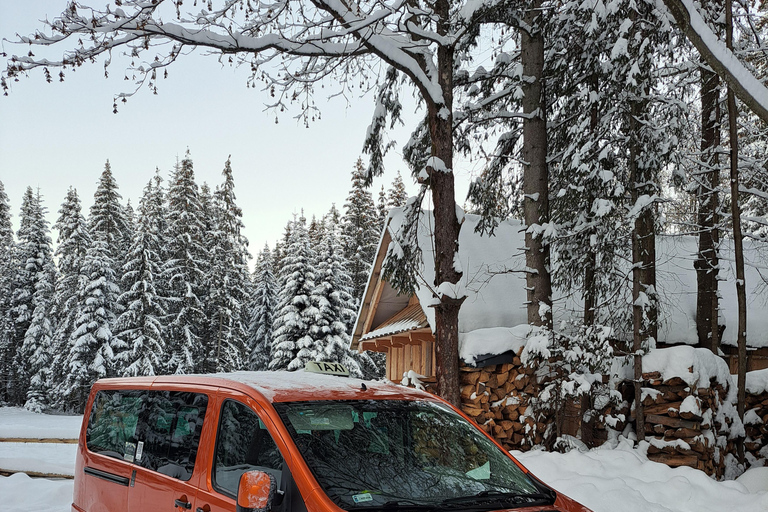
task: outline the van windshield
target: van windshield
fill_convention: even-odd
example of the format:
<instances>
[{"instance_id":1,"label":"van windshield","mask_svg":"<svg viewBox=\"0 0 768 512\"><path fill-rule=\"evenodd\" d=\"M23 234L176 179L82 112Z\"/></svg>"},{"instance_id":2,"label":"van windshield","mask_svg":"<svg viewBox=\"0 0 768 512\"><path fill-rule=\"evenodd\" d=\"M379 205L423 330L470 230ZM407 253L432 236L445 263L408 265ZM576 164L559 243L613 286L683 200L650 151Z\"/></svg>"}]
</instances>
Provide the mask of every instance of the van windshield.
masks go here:
<instances>
[{"instance_id":1,"label":"van windshield","mask_svg":"<svg viewBox=\"0 0 768 512\"><path fill-rule=\"evenodd\" d=\"M554 493L529 477L491 441L463 418L442 404L426 401L369 401L280 402L274 404L307 464L326 493L339 507L348 510L494 510L554 503Z\"/></svg>"}]
</instances>

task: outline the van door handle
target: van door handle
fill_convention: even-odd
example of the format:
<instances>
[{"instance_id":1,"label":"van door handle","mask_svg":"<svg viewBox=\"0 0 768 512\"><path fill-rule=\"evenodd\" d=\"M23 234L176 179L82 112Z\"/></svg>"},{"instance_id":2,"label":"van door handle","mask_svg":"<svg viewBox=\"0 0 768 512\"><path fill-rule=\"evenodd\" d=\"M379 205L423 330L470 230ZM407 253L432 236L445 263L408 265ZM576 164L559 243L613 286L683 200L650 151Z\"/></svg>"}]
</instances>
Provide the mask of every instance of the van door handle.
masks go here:
<instances>
[{"instance_id":1,"label":"van door handle","mask_svg":"<svg viewBox=\"0 0 768 512\"><path fill-rule=\"evenodd\" d=\"M175 506L178 507L182 507L185 509L191 509L192 506L190 502L184 501L181 499L176 499L175 502Z\"/></svg>"}]
</instances>

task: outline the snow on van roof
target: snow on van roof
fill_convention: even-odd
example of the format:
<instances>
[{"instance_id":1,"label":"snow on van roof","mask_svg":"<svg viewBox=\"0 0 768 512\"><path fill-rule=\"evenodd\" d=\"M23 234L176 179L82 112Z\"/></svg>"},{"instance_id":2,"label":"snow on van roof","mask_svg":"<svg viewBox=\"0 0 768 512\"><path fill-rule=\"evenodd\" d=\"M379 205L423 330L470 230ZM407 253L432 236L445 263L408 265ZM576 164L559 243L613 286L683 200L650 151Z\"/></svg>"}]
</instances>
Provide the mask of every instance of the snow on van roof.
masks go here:
<instances>
[{"instance_id":1,"label":"snow on van roof","mask_svg":"<svg viewBox=\"0 0 768 512\"><path fill-rule=\"evenodd\" d=\"M434 396L427 393L394 384L388 381L369 381L360 379L313 373L299 370L300 371L263 371L257 372L245 371L213 374L209 376L243 384L253 388L271 402L313 400L392 398L425 398Z\"/></svg>"}]
</instances>

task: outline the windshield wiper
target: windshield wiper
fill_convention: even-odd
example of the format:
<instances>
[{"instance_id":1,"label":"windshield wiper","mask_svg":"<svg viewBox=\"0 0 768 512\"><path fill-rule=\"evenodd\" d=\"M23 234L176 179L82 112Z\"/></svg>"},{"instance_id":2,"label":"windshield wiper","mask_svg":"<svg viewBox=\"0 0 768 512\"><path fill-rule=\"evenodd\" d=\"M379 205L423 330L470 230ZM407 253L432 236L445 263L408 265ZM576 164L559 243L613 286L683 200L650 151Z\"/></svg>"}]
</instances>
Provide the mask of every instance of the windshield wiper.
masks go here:
<instances>
[{"instance_id":1,"label":"windshield wiper","mask_svg":"<svg viewBox=\"0 0 768 512\"><path fill-rule=\"evenodd\" d=\"M382 511L386 512L395 511L404 511L433 512L439 510L438 506L420 504L416 502L408 500L392 500L380 505L370 506L344 507L348 512L365 511L371 512L376 511Z\"/></svg>"},{"instance_id":2,"label":"windshield wiper","mask_svg":"<svg viewBox=\"0 0 768 512\"><path fill-rule=\"evenodd\" d=\"M509 508L510 503L516 506L528 506L540 503L546 505L550 505L554 504L555 498L551 495L536 493L523 493L507 492L495 490L486 490L473 495L450 498L446 499L441 502L440 507L446 507L461 506L463 510L470 510L465 507L469 506L473 509L472 505L483 508L489 504L497 504Z\"/></svg>"}]
</instances>

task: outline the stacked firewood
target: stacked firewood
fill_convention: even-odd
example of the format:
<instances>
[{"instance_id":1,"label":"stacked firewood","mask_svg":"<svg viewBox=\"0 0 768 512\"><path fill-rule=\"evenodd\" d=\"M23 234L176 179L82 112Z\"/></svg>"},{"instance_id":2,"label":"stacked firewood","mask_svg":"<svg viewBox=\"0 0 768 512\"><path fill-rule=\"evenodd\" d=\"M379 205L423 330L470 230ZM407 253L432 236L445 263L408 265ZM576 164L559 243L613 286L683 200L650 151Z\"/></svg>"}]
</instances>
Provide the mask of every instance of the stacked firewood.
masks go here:
<instances>
[{"instance_id":1,"label":"stacked firewood","mask_svg":"<svg viewBox=\"0 0 768 512\"><path fill-rule=\"evenodd\" d=\"M747 393L745 410L746 412L744 420L745 425L746 437L744 445L745 450L757 460L768 458L768 391L758 394Z\"/></svg>"},{"instance_id":2,"label":"stacked firewood","mask_svg":"<svg viewBox=\"0 0 768 512\"><path fill-rule=\"evenodd\" d=\"M537 391L536 381L533 375L534 369L523 367L518 354L511 363L492 365L480 368L462 367L460 375L462 410L484 430L490 434L507 449L522 449L531 444L539 444L546 425L535 421L525 415L530 399Z\"/></svg>"},{"instance_id":3,"label":"stacked firewood","mask_svg":"<svg viewBox=\"0 0 768 512\"><path fill-rule=\"evenodd\" d=\"M676 376L663 381L660 372L643 373L646 384L643 401L646 438L649 442L648 459L666 464L672 467L687 466L705 471L709 475L722 476L725 468L724 455L722 450L715 451L715 440L725 432L730 425L721 425L715 420L717 411L722 407L727 391L722 385L714 380L704 384L710 387L697 387L688 385L682 378Z\"/></svg>"}]
</instances>

